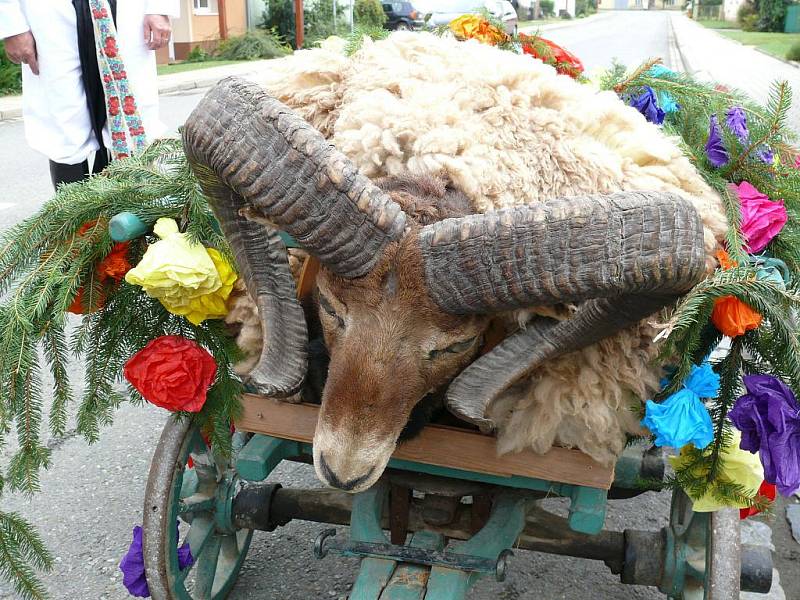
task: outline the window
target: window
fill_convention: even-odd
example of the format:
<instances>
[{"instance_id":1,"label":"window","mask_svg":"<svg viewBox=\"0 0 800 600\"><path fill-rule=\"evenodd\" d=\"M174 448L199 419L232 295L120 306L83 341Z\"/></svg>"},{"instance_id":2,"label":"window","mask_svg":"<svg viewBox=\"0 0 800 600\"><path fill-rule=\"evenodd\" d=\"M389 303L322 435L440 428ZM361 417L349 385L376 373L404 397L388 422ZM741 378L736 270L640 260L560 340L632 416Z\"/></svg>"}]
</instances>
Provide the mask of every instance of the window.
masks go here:
<instances>
[{"instance_id":1,"label":"window","mask_svg":"<svg viewBox=\"0 0 800 600\"><path fill-rule=\"evenodd\" d=\"M217 14L218 10L217 0L193 0L195 14Z\"/></svg>"}]
</instances>

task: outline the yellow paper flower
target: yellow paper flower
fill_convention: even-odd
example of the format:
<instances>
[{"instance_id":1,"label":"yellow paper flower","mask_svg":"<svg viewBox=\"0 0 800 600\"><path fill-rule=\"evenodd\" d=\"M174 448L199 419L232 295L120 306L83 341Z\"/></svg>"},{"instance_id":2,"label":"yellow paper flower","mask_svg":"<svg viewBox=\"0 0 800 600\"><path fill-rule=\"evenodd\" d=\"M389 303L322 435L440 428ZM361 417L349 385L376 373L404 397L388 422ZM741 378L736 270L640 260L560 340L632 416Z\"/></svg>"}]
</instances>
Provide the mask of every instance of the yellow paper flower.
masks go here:
<instances>
[{"instance_id":1,"label":"yellow paper flower","mask_svg":"<svg viewBox=\"0 0 800 600\"><path fill-rule=\"evenodd\" d=\"M459 17L450 22L449 27L456 37L463 40L474 39L489 45L495 45L505 42L508 38L507 34L496 27L483 17L479 15L467 14Z\"/></svg>"},{"instance_id":2,"label":"yellow paper flower","mask_svg":"<svg viewBox=\"0 0 800 600\"><path fill-rule=\"evenodd\" d=\"M738 431L734 431L733 442L721 448L721 471L718 476L722 480L742 486L749 497L753 498L757 495L764 477L763 467L758 454L753 454L739 448L741 435ZM715 497L713 493L713 486L710 486L707 492L699 498L693 498L693 511L698 512L712 512L726 507L741 508L747 508L747 504L726 503ZM671 465L677 470L687 463L689 459L688 453L692 448L686 445L678 456L670 457ZM705 474L700 472L701 468L696 468L692 474L698 476ZM709 446L707 454L711 451Z\"/></svg>"},{"instance_id":3,"label":"yellow paper flower","mask_svg":"<svg viewBox=\"0 0 800 600\"><path fill-rule=\"evenodd\" d=\"M138 265L126 273L125 280L129 283L141 286L148 295L158 299L167 310L176 314L185 314L189 305L192 300L214 293L223 286L220 275L211 255L202 245L190 242L186 235L179 232L176 222L172 219L162 218L155 223L154 231L161 240L149 246Z\"/></svg>"},{"instance_id":4,"label":"yellow paper flower","mask_svg":"<svg viewBox=\"0 0 800 600\"><path fill-rule=\"evenodd\" d=\"M228 314L227 300L238 277L232 267L224 258L219 251L213 248L205 248L217 271L222 285L213 292L192 298L185 306L176 306L170 311L176 314L183 315L191 322L196 325L207 319L221 318Z\"/></svg>"}]
</instances>

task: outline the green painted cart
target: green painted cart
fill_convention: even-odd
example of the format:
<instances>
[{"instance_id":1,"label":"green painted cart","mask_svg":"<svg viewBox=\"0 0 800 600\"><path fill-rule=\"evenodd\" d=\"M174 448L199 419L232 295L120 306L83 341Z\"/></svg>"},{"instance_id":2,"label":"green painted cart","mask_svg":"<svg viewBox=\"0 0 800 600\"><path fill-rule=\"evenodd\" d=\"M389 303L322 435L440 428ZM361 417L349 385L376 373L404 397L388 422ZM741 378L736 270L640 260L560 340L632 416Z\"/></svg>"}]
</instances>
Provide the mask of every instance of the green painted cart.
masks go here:
<instances>
[{"instance_id":1,"label":"green painted cart","mask_svg":"<svg viewBox=\"0 0 800 600\"><path fill-rule=\"evenodd\" d=\"M225 459L209 449L196 426L189 420L170 419L164 429L151 466L144 505L144 549L147 576L153 599L223 599L230 592L247 554L254 530L271 531L296 519L322 523L317 539L308 541L308 550L324 561L339 555L361 557L361 568L352 588L350 600L452 600L466 598L470 587L483 576L503 581L511 551L532 550L603 561L622 583L655 586L670 598L721 600L738 599L740 590L767 592L771 586L772 566L769 550L740 544L738 512L693 513L691 502L683 492L673 494L669 525L659 531L604 531L607 500L642 494L641 481L663 478L664 458L654 451L629 450L612 469L605 469L577 451L555 449L543 457L523 455L511 460L498 460L480 444L494 444L491 437L447 427L428 426L418 442L401 445L380 482L365 492L353 495L330 489L292 489L265 480L282 460L309 462L317 407L282 403L248 395L234 438L234 456ZM195 562L182 572L178 567L178 518L190 526L181 543L189 542ZM536 501L548 496L563 496L571 501L567 519L545 511ZM443 442L451 451L437 454L427 451ZM469 460L476 467L467 470L459 460Z\"/></svg>"}]
</instances>

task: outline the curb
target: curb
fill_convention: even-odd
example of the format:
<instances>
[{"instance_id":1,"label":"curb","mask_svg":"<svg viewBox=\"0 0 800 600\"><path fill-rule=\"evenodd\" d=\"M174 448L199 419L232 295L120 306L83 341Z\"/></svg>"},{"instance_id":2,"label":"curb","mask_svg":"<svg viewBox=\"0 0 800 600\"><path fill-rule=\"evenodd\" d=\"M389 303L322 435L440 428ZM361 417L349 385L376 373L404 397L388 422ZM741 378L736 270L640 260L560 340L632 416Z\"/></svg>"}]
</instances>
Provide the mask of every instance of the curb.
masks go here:
<instances>
[{"instance_id":1,"label":"curb","mask_svg":"<svg viewBox=\"0 0 800 600\"><path fill-rule=\"evenodd\" d=\"M216 76L209 76L192 80L175 83L167 81L158 84L158 95L183 92L210 87L226 77L230 76L231 72ZM21 118L23 116L22 103L22 96L17 96L20 105L0 110L0 122ZM257 70L236 73L236 76L243 77L248 77L258 74Z\"/></svg>"},{"instance_id":2,"label":"curb","mask_svg":"<svg viewBox=\"0 0 800 600\"><path fill-rule=\"evenodd\" d=\"M672 64L672 69L679 72L692 73L691 67L682 51L681 46L677 41L677 37L672 16L670 16L669 20L668 41L668 45L670 57L670 61Z\"/></svg>"}]
</instances>

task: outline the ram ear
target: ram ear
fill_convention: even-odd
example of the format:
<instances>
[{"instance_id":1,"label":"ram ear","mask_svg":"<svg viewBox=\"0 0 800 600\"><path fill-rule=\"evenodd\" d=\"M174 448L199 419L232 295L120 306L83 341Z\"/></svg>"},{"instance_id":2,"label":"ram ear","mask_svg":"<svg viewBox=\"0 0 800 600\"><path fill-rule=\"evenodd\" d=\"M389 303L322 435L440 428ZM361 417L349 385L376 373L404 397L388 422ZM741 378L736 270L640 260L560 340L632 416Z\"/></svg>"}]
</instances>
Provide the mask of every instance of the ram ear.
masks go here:
<instances>
[{"instance_id":1,"label":"ram ear","mask_svg":"<svg viewBox=\"0 0 800 600\"><path fill-rule=\"evenodd\" d=\"M264 332L264 346L259 364L250 375L251 382L262 394L282 396L292 394L300 387L306 370L307 329L288 267L286 251L275 230L245 219L243 213L248 211L292 235L303 248L315 255L335 274L349 278L364 276L376 265L388 243L404 234L406 218L400 207L358 171L352 163L328 143L318 131L256 85L233 77L220 82L202 99L185 124L182 136L187 157L232 247L241 273L259 308Z\"/></svg>"},{"instance_id":2,"label":"ram ear","mask_svg":"<svg viewBox=\"0 0 800 600\"><path fill-rule=\"evenodd\" d=\"M489 313L527 307L565 303L581 304L575 316L563 322L541 321L517 332L471 365L453 383L447 393L448 404L455 413L484 427L490 426L484 416L488 404L507 387L545 361L579 349L630 326L671 303L701 280L705 273L704 230L695 208L681 197L667 193L624 192L616 194L553 200L546 203L444 221L422 228L419 235L429 292L441 309L456 314Z\"/></svg>"}]
</instances>

